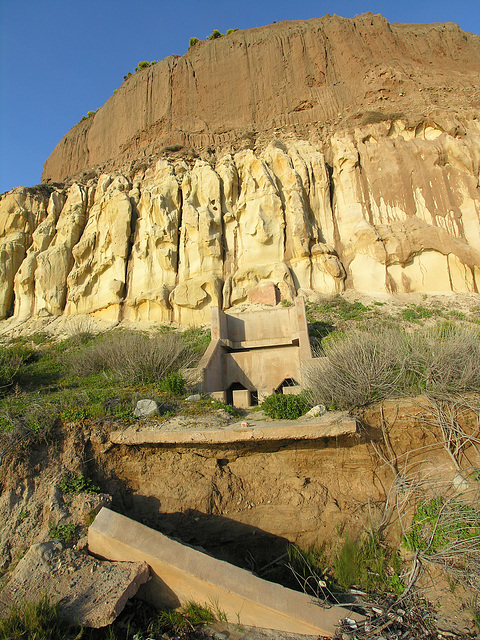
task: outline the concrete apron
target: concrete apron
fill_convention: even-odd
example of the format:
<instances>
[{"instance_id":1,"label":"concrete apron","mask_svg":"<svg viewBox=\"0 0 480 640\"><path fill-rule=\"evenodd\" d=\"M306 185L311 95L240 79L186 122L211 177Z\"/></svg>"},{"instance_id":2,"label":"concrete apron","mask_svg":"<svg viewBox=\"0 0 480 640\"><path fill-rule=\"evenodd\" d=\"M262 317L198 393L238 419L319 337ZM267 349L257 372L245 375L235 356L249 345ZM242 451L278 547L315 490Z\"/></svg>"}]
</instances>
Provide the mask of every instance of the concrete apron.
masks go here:
<instances>
[{"instance_id":1,"label":"concrete apron","mask_svg":"<svg viewBox=\"0 0 480 640\"><path fill-rule=\"evenodd\" d=\"M302 634L333 636L340 621L346 617L361 621L363 617L339 606L323 608L310 596L258 578L247 571L225 562L213 558L188 546L175 541L152 529L103 507L88 531L88 545L91 553L102 558L117 561L144 561L150 566L151 580L139 590L138 595L156 608L174 608L192 600L202 604L209 603L225 613L230 621L263 628Z\"/></svg>"},{"instance_id":2,"label":"concrete apron","mask_svg":"<svg viewBox=\"0 0 480 640\"><path fill-rule=\"evenodd\" d=\"M249 442L313 440L354 435L357 431L357 424L355 419L346 412L330 412L319 418L291 420L282 421L278 420L270 421L252 420L247 427L242 427L240 423L231 424L224 428L214 429L197 428L181 429L170 428L168 423L161 423L157 426L141 428L135 427L109 433L110 441L115 444L133 445L150 444L180 444L184 445L201 444L217 445Z\"/></svg>"}]
</instances>

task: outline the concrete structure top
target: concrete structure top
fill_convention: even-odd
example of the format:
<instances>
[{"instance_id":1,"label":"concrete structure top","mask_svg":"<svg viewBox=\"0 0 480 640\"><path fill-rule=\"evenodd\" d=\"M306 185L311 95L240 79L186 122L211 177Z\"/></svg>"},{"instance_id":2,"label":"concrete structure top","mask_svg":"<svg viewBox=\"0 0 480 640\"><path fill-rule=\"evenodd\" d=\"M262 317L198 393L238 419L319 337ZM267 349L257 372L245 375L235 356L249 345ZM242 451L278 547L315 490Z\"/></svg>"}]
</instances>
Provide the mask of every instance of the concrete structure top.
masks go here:
<instances>
[{"instance_id":1,"label":"concrete structure top","mask_svg":"<svg viewBox=\"0 0 480 640\"><path fill-rule=\"evenodd\" d=\"M137 445L142 444L179 444L186 445L203 444L218 445L257 441L262 442L311 440L355 435L357 431L356 419L345 412L330 412L319 418L288 420L283 421L277 420L271 422L258 420L250 421L247 427L242 427L240 422L231 424L225 427L208 429L202 428L180 428L175 420L169 427L168 423L159 423L156 428L151 426L145 429L129 428L122 431L115 431L110 434L110 441L115 444Z\"/></svg>"}]
</instances>

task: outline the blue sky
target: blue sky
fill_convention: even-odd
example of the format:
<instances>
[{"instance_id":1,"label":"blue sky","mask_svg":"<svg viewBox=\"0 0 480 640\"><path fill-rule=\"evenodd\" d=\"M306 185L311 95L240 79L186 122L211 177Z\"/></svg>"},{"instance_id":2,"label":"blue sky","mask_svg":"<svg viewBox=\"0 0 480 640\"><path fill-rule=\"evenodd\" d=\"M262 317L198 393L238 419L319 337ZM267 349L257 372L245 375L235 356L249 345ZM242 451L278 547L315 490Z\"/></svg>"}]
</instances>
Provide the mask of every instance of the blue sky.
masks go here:
<instances>
[{"instance_id":1,"label":"blue sky","mask_svg":"<svg viewBox=\"0 0 480 640\"><path fill-rule=\"evenodd\" d=\"M184 54L192 35L204 39L216 28L223 32L230 28L249 28L287 19L308 19L329 13L350 17L369 11L383 14L390 22L456 22L465 30L480 34L480 0L447 1L406 0L402 2L297 0L223 2L207 0L139 0L0 0L0 193L19 185L32 186L39 183L44 162L63 135L89 111L101 107L122 82L124 73L133 71L139 60L159 60L171 54Z\"/></svg>"}]
</instances>

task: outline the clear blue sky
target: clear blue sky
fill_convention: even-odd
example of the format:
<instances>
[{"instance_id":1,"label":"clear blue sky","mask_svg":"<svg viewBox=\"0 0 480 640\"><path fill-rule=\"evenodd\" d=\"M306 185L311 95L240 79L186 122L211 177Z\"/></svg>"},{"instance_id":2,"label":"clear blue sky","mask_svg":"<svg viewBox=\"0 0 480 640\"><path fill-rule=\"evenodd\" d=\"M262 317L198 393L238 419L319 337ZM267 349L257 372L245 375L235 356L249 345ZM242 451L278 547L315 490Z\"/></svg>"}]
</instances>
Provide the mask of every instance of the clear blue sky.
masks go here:
<instances>
[{"instance_id":1,"label":"clear blue sky","mask_svg":"<svg viewBox=\"0 0 480 640\"><path fill-rule=\"evenodd\" d=\"M386 2L371 0L270 0L216 1L206 0L58 0L0 0L0 193L19 185L32 186L39 183L44 162L63 135L89 111L101 107L122 82L124 73L133 71L139 60L159 60L171 54L184 54L192 35L204 39L216 28L224 32L229 28L249 28L287 19L307 19L329 14L351 17L369 11L383 14L390 22L456 22L465 30L480 34L480 0L425 0Z\"/></svg>"}]
</instances>

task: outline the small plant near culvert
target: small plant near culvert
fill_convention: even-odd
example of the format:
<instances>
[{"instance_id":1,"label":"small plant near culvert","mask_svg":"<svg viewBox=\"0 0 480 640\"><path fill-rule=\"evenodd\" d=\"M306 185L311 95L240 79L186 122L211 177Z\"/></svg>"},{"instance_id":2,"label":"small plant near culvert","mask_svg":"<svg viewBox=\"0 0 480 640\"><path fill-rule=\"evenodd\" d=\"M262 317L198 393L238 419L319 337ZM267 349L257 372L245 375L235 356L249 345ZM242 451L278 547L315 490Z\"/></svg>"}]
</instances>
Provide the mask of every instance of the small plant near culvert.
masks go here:
<instances>
[{"instance_id":1,"label":"small plant near culvert","mask_svg":"<svg viewBox=\"0 0 480 640\"><path fill-rule=\"evenodd\" d=\"M59 616L58 605L52 603L47 596L42 596L39 600L13 607L8 615L0 620L0 640L12 640L16 639L35 640L77 640L83 632L79 626L72 626Z\"/></svg>"},{"instance_id":2,"label":"small plant near culvert","mask_svg":"<svg viewBox=\"0 0 480 640\"><path fill-rule=\"evenodd\" d=\"M276 419L286 419L295 420L304 414L309 408L309 404L305 397L301 394L297 395L286 395L278 393L279 394L273 394L267 397L262 404L261 407L265 414L271 418Z\"/></svg>"},{"instance_id":3,"label":"small plant near culvert","mask_svg":"<svg viewBox=\"0 0 480 640\"><path fill-rule=\"evenodd\" d=\"M82 474L64 474L57 485L64 494L75 494L77 495L82 492L99 493L101 489L90 480Z\"/></svg>"},{"instance_id":4,"label":"small plant near culvert","mask_svg":"<svg viewBox=\"0 0 480 640\"><path fill-rule=\"evenodd\" d=\"M163 391L170 395L175 396L182 396L184 393L186 385L186 382L183 376L180 372L171 372L160 381L158 387Z\"/></svg>"}]
</instances>

